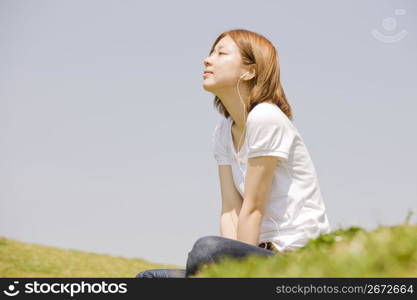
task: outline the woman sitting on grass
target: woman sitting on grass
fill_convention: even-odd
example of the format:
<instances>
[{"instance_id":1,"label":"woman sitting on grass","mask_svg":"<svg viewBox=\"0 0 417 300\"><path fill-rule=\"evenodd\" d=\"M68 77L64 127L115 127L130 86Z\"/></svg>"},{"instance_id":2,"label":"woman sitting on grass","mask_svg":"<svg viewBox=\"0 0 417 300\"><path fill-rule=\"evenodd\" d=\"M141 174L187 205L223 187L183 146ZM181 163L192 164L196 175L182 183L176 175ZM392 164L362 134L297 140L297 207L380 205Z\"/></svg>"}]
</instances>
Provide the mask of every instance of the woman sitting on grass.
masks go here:
<instances>
[{"instance_id":1,"label":"woman sitting on grass","mask_svg":"<svg viewBox=\"0 0 417 300\"><path fill-rule=\"evenodd\" d=\"M214 130L213 140L214 157L218 166L222 204L220 223L220 236L206 236L198 239L189 253L185 269L157 269L147 270L138 274L136 278L187 277L194 276L203 265L216 262L225 256L242 259L251 255L271 256L302 247L311 239L331 231L320 189L316 171L308 151L298 131L292 122L292 113L280 81L280 70L277 52L272 43L260 34L246 30L238 29L224 32L217 37L208 56L204 61L203 88L215 95L214 105L223 117Z\"/></svg>"}]
</instances>

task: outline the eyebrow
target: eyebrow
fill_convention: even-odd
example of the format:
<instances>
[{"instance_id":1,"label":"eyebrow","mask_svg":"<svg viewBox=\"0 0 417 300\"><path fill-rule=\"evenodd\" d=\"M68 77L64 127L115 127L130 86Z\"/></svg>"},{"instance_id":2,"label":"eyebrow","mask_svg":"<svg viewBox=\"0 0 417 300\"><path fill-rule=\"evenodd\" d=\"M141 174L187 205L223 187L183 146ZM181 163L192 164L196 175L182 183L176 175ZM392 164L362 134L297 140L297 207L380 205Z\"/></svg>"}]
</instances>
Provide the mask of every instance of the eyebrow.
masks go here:
<instances>
[{"instance_id":1,"label":"eyebrow","mask_svg":"<svg viewBox=\"0 0 417 300\"><path fill-rule=\"evenodd\" d=\"M222 45L218 47L218 49L223 48L225 47Z\"/></svg>"}]
</instances>

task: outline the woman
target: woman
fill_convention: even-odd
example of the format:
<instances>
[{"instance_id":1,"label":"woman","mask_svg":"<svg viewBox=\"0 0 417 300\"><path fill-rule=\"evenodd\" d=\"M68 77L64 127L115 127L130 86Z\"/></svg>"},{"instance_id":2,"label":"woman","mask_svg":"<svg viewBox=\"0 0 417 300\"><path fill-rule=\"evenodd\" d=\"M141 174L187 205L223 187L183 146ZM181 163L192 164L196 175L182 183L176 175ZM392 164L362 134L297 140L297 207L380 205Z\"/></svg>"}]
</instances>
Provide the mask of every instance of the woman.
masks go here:
<instances>
[{"instance_id":1,"label":"woman","mask_svg":"<svg viewBox=\"0 0 417 300\"><path fill-rule=\"evenodd\" d=\"M214 155L218 168L222 201L222 208L220 220L220 236L206 236L197 240L188 255L186 269L159 269L147 270L138 274L137 278L158 277L188 277L196 274L201 267L219 261L222 257L245 258L251 255L271 256L302 247L310 240L330 231L330 226L327 218L316 172L308 151L298 131L292 123L292 113L281 84L279 62L275 47L262 35L246 30L238 29L224 32L215 40L209 55L204 61L205 68L203 85L204 89L214 94L214 105L224 117L216 127L213 134Z\"/></svg>"}]
</instances>

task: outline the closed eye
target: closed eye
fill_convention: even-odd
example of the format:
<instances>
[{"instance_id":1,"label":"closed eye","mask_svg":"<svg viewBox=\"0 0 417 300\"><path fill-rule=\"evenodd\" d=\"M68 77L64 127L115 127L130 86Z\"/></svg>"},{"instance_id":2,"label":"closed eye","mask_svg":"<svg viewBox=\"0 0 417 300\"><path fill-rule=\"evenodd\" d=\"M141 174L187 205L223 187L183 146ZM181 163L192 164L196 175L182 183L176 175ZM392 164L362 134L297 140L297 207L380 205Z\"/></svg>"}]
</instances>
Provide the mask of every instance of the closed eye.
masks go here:
<instances>
[{"instance_id":1,"label":"closed eye","mask_svg":"<svg viewBox=\"0 0 417 300\"><path fill-rule=\"evenodd\" d=\"M219 51L219 55L222 54L226 54L228 53L220 52ZM216 52L212 52L209 56L210 56L214 53Z\"/></svg>"}]
</instances>

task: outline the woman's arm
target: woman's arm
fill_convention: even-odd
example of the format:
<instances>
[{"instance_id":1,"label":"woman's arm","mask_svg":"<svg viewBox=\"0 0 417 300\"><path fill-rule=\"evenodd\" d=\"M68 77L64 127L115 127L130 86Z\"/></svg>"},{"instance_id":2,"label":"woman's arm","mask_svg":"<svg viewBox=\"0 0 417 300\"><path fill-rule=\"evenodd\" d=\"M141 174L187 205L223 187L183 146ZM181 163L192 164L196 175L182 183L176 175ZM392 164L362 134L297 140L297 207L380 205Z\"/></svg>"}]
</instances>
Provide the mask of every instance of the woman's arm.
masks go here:
<instances>
[{"instance_id":1,"label":"woman's arm","mask_svg":"<svg viewBox=\"0 0 417 300\"><path fill-rule=\"evenodd\" d=\"M221 213L220 222L220 235L223 237L237 240L237 232L238 216L235 209L234 211L223 212Z\"/></svg>"},{"instance_id":2,"label":"woman's arm","mask_svg":"<svg viewBox=\"0 0 417 300\"><path fill-rule=\"evenodd\" d=\"M238 219L242 205L243 201L242 197L236 188L233 179L232 171L230 165L219 165L219 174L221 193L222 202L222 206L220 220L220 236L232 239L237 239L237 231Z\"/></svg>"},{"instance_id":3,"label":"woman's arm","mask_svg":"<svg viewBox=\"0 0 417 300\"><path fill-rule=\"evenodd\" d=\"M239 215L238 222L237 239L239 240L256 246L258 244L262 220L265 212L266 205L270 192L274 171L278 163L278 157L274 156L259 156L259 157L248 158L248 164L245 182L245 187L244 200Z\"/></svg>"}]
</instances>

